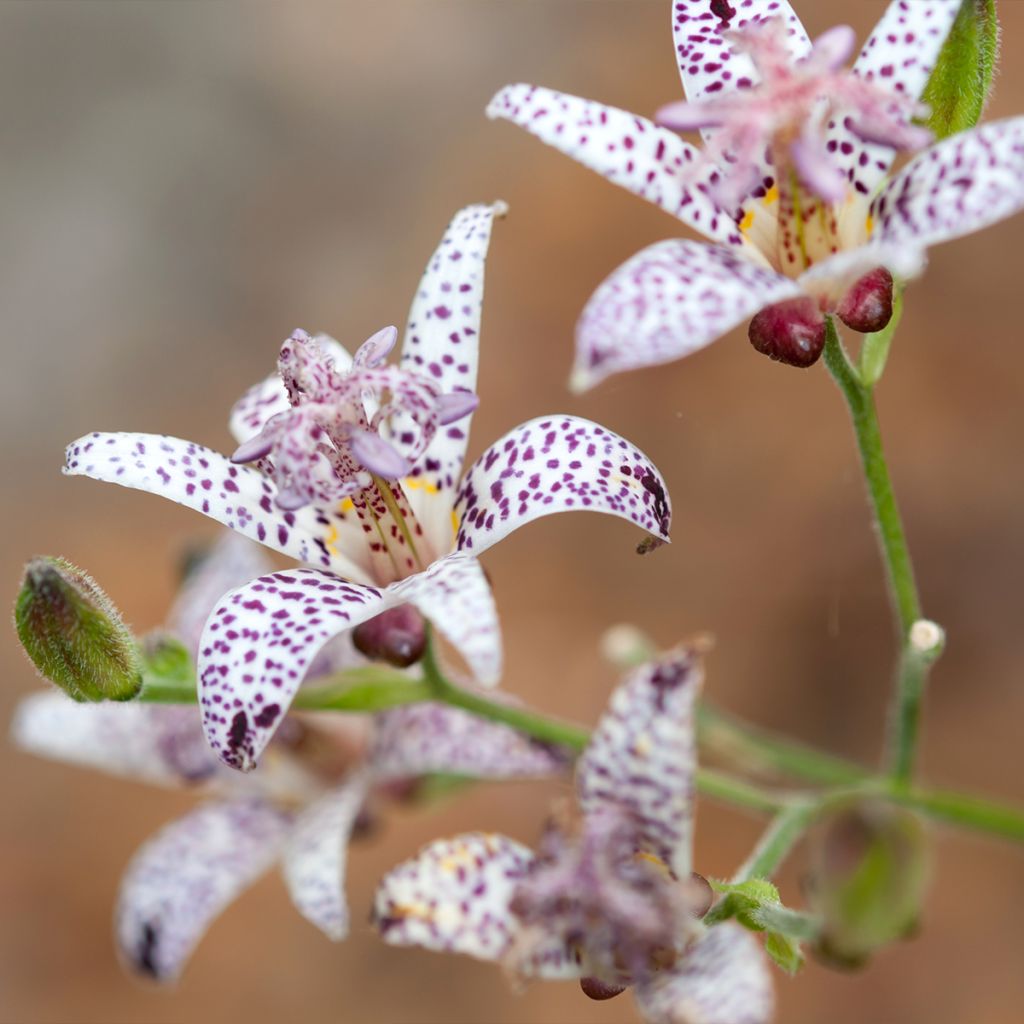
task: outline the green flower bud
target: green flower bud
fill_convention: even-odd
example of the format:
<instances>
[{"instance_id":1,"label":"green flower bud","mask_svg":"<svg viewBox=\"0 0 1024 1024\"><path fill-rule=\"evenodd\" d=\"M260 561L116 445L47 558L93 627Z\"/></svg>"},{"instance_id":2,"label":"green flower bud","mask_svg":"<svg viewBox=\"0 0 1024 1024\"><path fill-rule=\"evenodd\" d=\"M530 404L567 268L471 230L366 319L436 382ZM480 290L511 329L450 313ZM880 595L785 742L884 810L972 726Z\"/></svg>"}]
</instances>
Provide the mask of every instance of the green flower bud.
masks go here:
<instances>
[{"instance_id":1,"label":"green flower bud","mask_svg":"<svg viewBox=\"0 0 1024 1024\"><path fill-rule=\"evenodd\" d=\"M836 966L860 967L878 947L909 936L916 928L930 872L926 834L920 819L909 811L886 803L865 801L845 808L828 817L812 838L811 854L812 868L808 889L808 901L823 920L823 929L817 953Z\"/></svg>"},{"instance_id":2,"label":"green flower bud","mask_svg":"<svg viewBox=\"0 0 1024 1024\"><path fill-rule=\"evenodd\" d=\"M930 109L927 125L937 138L941 139L974 126L979 120L991 89L999 45L999 30L994 0L962 0L961 7L922 95L922 100Z\"/></svg>"},{"instance_id":3,"label":"green flower bud","mask_svg":"<svg viewBox=\"0 0 1024 1024\"><path fill-rule=\"evenodd\" d=\"M130 700L138 694L142 684L142 663L135 641L110 599L88 575L64 559L38 556L27 565L22 586L15 605L14 619L20 641L38 670L77 701Z\"/></svg>"}]
</instances>

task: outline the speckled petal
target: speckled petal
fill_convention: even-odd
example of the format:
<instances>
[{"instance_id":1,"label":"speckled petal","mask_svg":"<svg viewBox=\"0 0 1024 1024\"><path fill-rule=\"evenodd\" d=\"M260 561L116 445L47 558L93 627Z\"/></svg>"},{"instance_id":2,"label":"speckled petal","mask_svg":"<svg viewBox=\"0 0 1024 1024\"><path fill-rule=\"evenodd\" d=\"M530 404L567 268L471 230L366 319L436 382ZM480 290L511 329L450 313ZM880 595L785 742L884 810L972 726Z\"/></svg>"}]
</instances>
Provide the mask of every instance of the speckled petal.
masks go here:
<instances>
[{"instance_id":1,"label":"speckled petal","mask_svg":"<svg viewBox=\"0 0 1024 1024\"><path fill-rule=\"evenodd\" d=\"M920 97L960 7L960 0L893 0L863 47L853 69L857 75L883 88L913 99ZM845 124L841 117L829 123L825 142L835 164L860 195L870 195L885 177L897 154L891 147L864 142Z\"/></svg>"},{"instance_id":2,"label":"speckled petal","mask_svg":"<svg viewBox=\"0 0 1024 1024\"><path fill-rule=\"evenodd\" d=\"M572 381L574 389L590 388L613 373L665 363L691 354L711 343L767 305L801 294L799 288L789 279L767 267L756 264L734 250L683 240L666 240L640 251L615 271L599 287L583 310L576 331L576 360Z\"/></svg>"},{"instance_id":3,"label":"speckled petal","mask_svg":"<svg viewBox=\"0 0 1024 1024\"><path fill-rule=\"evenodd\" d=\"M348 932L349 914L344 892L344 878L349 838L370 787L370 776L362 771L308 806L298 815L283 854L283 874L294 904L301 914L333 940L341 940Z\"/></svg>"},{"instance_id":4,"label":"speckled petal","mask_svg":"<svg viewBox=\"0 0 1024 1024\"><path fill-rule=\"evenodd\" d=\"M32 694L19 703L11 725L11 738L21 748L39 756L99 770L114 775L164 786L174 786L207 780L220 766L203 738L198 708L134 703L85 704L76 702L56 690Z\"/></svg>"},{"instance_id":5,"label":"speckled petal","mask_svg":"<svg viewBox=\"0 0 1024 1024\"><path fill-rule=\"evenodd\" d=\"M290 408L286 390L279 373L275 372L249 389L233 406L229 420L229 428L234 438L240 445L259 434L273 416ZM314 339L325 353L330 356L339 371L346 371L352 366L352 357L340 343L326 334L317 334Z\"/></svg>"},{"instance_id":6,"label":"speckled petal","mask_svg":"<svg viewBox=\"0 0 1024 1024\"><path fill-rule=\"evenodd\" d=\"M480 563L470 555L455 553L433 563L425 571L390 585L386 591L390 604L412 603L432 622L460 653L478 681L485 686L495 686L501 677L502 661L501 635L497 612L489 584Z\"/></svg>"},{"instance_id":7,"label":"speckled petal","mask_svg":"<svg viewBox=\"0 0 1024 1024\"><path fill-rule=\"evenodd\" d=\"M747 55L734 52L724 33L775 18L783 18L787 25L787 45L794 61L810 53L811 44L806 32L787 0L734 0L730 3L717 3L718 8L735 10L735 14L725 20L714 11L716 4L713 0L674 0L672 7L673 39L682 82L688 99L692 102L720 98L737 89L748 87L758 80L753 64Z\"/></svg>"},{"instance_id":8,"label":"speckled petal","mask_svg":"<svg viewBox=\"0 0 1024 1024\"><path fill-rule=\"evenodd\" d=\"M134 970L160 981L175 980L209 925L226 906L270 867L278 855L290 818L258 798L235 802L206 804L163 829L139 849L123 877L115 921L118 944L123 958Z\"/></svg>"},{"instance_id":9,"label":"speckled petal","mask_svg":"<svg viewBox=\"0 0 1024 1024\"><path fill-rule=\"evenodd\" d=\"M380 777L398 778L433 773L449 773L493 779L543 777L561 772L569 764L565 752L527 737L510 727L488 721L456 708L430 702L424 702L391 709L376 716L377 727L372 758L373 772Z\"/></svg>"},{"instance_id":10,"label":"speckled petal","mask_svg":"<svg viewBox=\"0 0 1024 1024\"><path fill-rule=\"evenodd\" d=\"M466 833L450 839L437 841L423 848L416 857L391 870L382 880L375 894L372 921L384 940L391 945L417 946L436 951L460 953L484 960L498 960L511 948L518 926L509 906L513 891L535 857L529 848L498 834Z\"/></svg>"},{"instance_id":11,"label":"speckled petal","mask_svg":"<svg viewBox=\"0 0 1024 1024\"><path fill-rule=\"evenodd\" d=\"M487 111L489 117L507 119L616 184L649 201L715 242L742 244L742 238L732 217L725 213L706 194L707 183L716 168L701 164L699 151L673 133L640 116L593 101L541 87L522 84L507 86L492 99Z\"/></svg>"},{"instance_id":12,"label":"speckled petal","mask_svg":"<svg viewBox=\"0 0 1024 1024\"><path fill-rule=\"evenodd\" d=\"M704 679L699 656L683 648L635 670L619 685L577 765L577 787L581 809L586 815L611 802L627 807L637 818L649 850L670 866L678 878L688 878L691 870L691 841L696 760L693 706Z\"/></svg>"},{"instance_id":13,"label":"speckled petal","mask_svg":"<svg viewBox=\"0 0 1024 1024\"><path fill-rule=\"evenodd\" d=\"M233 531L225 531L208 551L203 554L201 562L185 579L166 622L167 628L176 633L195 657L204 625L220 598L226 593L261 575L271 572L273 566L261 547Z\"/></svg>"},{"instance_id":14,"label":"speckled petal","mask_svg":"<svg viewBox=\"0 0 1024 1024\"><path fill-rule=\"evenodd\" d=\"M475 391L479 358L479 339L486 259L494 219L507 211L504 203L470 205L456 213L426 267L411 307L403 342L401 368L421 373L439 386L442 392ZM441 428L415 466L413 476L403 485L410 503L436 552L448 552L452 542L450 509L464 460L470 425L470 416Z\"/></svg>"},{"instance_id":15,"label":"speckled petal","mask_svg":"<svg viewBox=\"0 0 1024 1024\"><path fill-rule=\"evenodd\" d=\"M1024 206L1024 116L986 124L979 128L950 137L921 154L897 174L872 205L876 240L925 247L968 234L1009 217Z\"/></svg>"},{"instance_id":16,"label":"speckled petal","mask_svg":"<svg viewBox=\"0 0 1024 1024\"><path fill-rule=\"evenodd\" d=\"M222 761L232 767L249 771L272 736L317 654L331 638L384 610L389 605L384 593L376 588L347 583L334 575L308 569L266 575L224 596L211 616L201 639L197 670L204 732Z\"/></svg>"},{"instance_id":17,"label":"speckled petal","mask_svg":"<svg viewBox=\"0 0 1024 1024\"><path fill-rule=\"evenodd\" d=\"M774 994L768 965L756 937L739 925L728 922L711 928L694 947L671 968L655 973L633 990L646 1024L768 1024L773 1018Z\"/></svg>"},{"instance_id":18,"label":"speckled petal","mask_svg":"<svg viewBox=\"0 0 1024 1024\"><path fill-rule=\"evenodd\" d=\"M485 451L466 475L455 508L460 520L457 548L479 554L521 526L540 517L566 511L587 511L611 514L633 522L661 541L667 541L672 511L662 475L639 449L603 426L573 416L558 415L534 419L515 428Z\"/></svg>"},{"instance_id":19,"label":"speckled petal","mask_svg":"<svg viewBox=\"0 0 1024 1024\"><path fill-rule=\"evenodd\" d=\"M67 447L65 474L85 476L162 496L206 515L249 538L300 561L330 567L350 578L363 579L366 572L331 543L339 536L335 517L314 509L301 509L302 515L278 509L274 503L276 486L257 469L232 464L228 458L204 446L164 435L96 432L74 441Z\"/></svg>"}]
</instances>

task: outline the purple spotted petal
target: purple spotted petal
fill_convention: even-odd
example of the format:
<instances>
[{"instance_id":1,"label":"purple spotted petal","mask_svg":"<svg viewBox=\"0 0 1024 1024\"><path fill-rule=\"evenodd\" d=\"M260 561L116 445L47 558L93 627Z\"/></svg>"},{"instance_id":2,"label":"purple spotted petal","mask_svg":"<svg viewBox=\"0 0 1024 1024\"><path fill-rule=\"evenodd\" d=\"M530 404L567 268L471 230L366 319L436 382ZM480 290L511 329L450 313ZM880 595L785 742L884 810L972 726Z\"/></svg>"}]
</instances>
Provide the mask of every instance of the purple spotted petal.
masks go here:
<instances>
[{"instance_id":1,"label":"purple spotted petal","mask_svg":"<svg viewBox=\"0 0 1024 1024\"><path fill-rule=\"evenodd\" d=\"M174 786L207 780L220 766L203 738L198 711L195 707L126 703L83 704L73 701L57 690L30 695L18 705L11 727L12 738L19 747L39 756L96 769L110 774L159 785Z\"/></svg>"},{"instance_id":2,"label":"purple spotted petal","mask_svg":"<svg viewBox=\"0 0 1024 1024\"><path fill-rule=\"evenodd\" d=\"M505 214L505 203L471 205L456 213L425 269L412 304L403 341L401 368L423 374L445 393L476 390L485 263L494 219ZM452 497L462 472L471 420L463 418L440 429L414 467L412 480L406 490L411 506L436 552L450 551L452 539L450 516Z\"/></svg>"},{"instance_id":3,"label":"purple spotted petal","mask_svg":"<svg viewBox=\"0 0 1024 1024\"><path fill-rule=\"evenodd\" d=\"M688 878L691 870L691 843L696 762L693 707L704 677L698 655L682 649L635 670L619 685L577 765L577 787L580 805L585 814L594 813L609 803L623 805L637 817L647 849L669 865L678 878Z\"/></svg>"},{"instance_id":4,"label":"purple spotted petal","mask_svg":"<svg viewBox=\"0 0 1024 1024\"><path fill-rule=\"evenodd\" d=\"M572 382L575 389L589 388L616 372L665 363L694 353L745 321L764 306L801 294L799 288L789 279L731 249L682 240L666 240L642 250L613 272L600 286L585 306L576 329L576 360Z\"/></svg>"},{"instance_id":5,"label":"purple spotted petal","mask_svg":"<svg viewBox=\"0 0 1024 1024\"><path fill-rule=\"evenodd\" d=\"M206 621L221 597L226 593L259 576L270 572L273 568L262 548L233 531L225 531L202 559L198 566L184 581L169 615L166 624L186 645L194 657L198 649L199 641Z\"/></svg>"},{"instance_id":6,"label":"purple spotted petal","mask_svg":"<svg viewBox=\"0 0 1024 1024\"><path fill-rule=\"evenodd\" d=\"M904 97L918 99L921 95L960 7L960 0L893 0L865 44L854 66L854 73L866 80ZM864 141L843 118L829 122L826 143L835 164L861 195L870 196L888 173L896 154L893 148Z\"/></svg>"},{"instance_id":7,"label":"purple spotted petal","mask_svg":"<svg viewBox=\"0 0 1024 1024\"><path fill-rule=\"evenodd\" d=\"M349 443L352 454L363 467L385 480L393 481L409 472L411 468L410 463L385 440L375 432L355 429L349 435Z\"/></svg>"},{"instance_id":8,"label":"purple spotted petal","mask_svg":"<svg viewBox=\"0 0 1024 1024\"><path fill-rule=\"evenodd\" d=\"M350 578L366 578L365 568L345 555L338 547L339 527L347 527L354 517L311 508L289 513L275 506L276 486L257 469L234 465L223 455L193 442L161 435L134 433L93 433L71 443L67 448L65 474L85 476L156 494L203 513L247 537L300 561L330 567ZM359 537L358 528L352 523L352 536ZM354 550L360 551L367 546L363 542Z\"/></svg>"},{"instance_id":9,"label":"purple spotted petal","mask_svg":"<svg viewBox=\"0 0 1024 1024\"><path fill-rule=\"evenodd\" d=\"M633 990L646 1024L768 1024L773 1018L774 996L769 968L756 937L737 923L728 922L711 928L695 946L672 967L652 974Z\"/></svg>"},{"instance_id":10,"label":"purple spotted petal","mask_svg":"<svg viewBox=\"0 0 1024 1024\"><path fill-rule=\"evenodd\" d=\"M225 803L208 803L163 829L139 849L123 877L116 915L116 935L122 956L133 969L160 981L175 980L210 923L237 895L268 870L277 857L290 818L258 798Z\"/></svg>"},{"instance_id":11,"label":"purple spotted petal","mask_svg":"<svg viewBox=\"0 0 1024 1024\"><path fill-rule=\"evenodd\" d=\"M376 332L361 345L353 358L353 364L359 366L376 367L384 363L396 344L398 335L397 327L387 326Z\"/></svg>"},{"instance_id":12,"label":"purple spotted petal","mask_svg":"<svg viewBox=\"0 0 1024 1024\"><path fill-rule=\"evenodd\" d=\"M699 151L673 133L640 116L590 100L532 85L516 84L505 87L492 100L487 110L488 116L505 118L620 186L649 201L712 240L739 245L743 241L733 219L706 195L707 184L716 169L699 163Z\"/></svg>"},{"instance_id":13,"label":"purple spotted petal","mask_svg":"<svg viewBox=\"0 0 1024 1024\"><path fill-rule=\"evenodd\" d=\"M436 951L460 953L484 960L498 960L512 947L518 923L508 907L514 890L534 859L533 853L519 843L498 834L466 833L450 839L437 841L423 848L417 856L388 872L375 893L372 920L385 942L393 945L418 946Z\"/></svg>"},{"instance_id":14,"label":"purple spotted petal","mask_svg":"<svg viewBox=\"0 0 1024 1024\"><path fill-rule=\"evenodd\" d=\"M476 559L465 554L456 553L439 560L420 573L390 585L385 592L390 604L412 603L431 621L462 655L478 682L486 686L495 686L501 677L502 657L501 636L497 613L490 587L481 565Z\"/></svg>"},{"instance_id":15,"label":"purple spotted petal","mask_svg":"<svg viewBox=\"0 0 1024 1024\"><path fill-rule=\"evenodd\" d=\"M991 123L948 138L918 156L895 176L871 205L875 226L874 240L925 247L971 233L1008 217L1024 207L1024 116Z\"/></svg>"},{"instance_id":16,"label":"purple spotted petal","mask_svg":"<svg viewBox=\"0 0 1024 1024\"><path fill-rule=\"evenodd\" d=\"M273 416L290 408L286 390L279 374L275 372L248 390L231 410L229 425L231 433L239 444L246 442L261 432L266 424ZM339 371L346 371L352 366L352 357L339 342L325 334L317 334L314 339L332 360Z\"/></svg>"},{"instance_id":17,"label":"purple spotted petal","mask_svg":"<svg viewBox=\"0 0 1024 1024\"><path fill-rule=\"evenodd\" d=\"M786 0L674 0L672 15L673 37L681 78L687 98L692 102L720 98L737 89L749 87L757 78L752 61L746 54L735 53L724 33L775 18L783 18L787 25L787 46L794 61L810 53L810 41L800 21Z\"/></svg>"},{"instance_id":18,"label":"purple spotted petal","mask_svg":"<svg viewBox=\"0 0 1024 1024\"><path fill-rule=\"evenodd\" d=\"M349 838L370 788L370 776L365 773L359 773L300 812L289 836L282 860L284 877L294 904L301 914L333 940L341 940L348 932L349 914L344 892L344 878Z\"/></svg>"},{"instance_id":19,"label":"purple spotted petal","mask_svg":"<svg viewBox=\"0 0 1024 1024\"><path fill-rule=\"evenodd\" d=\"M668 541L671 512L666 486L658 470L640 450L605 427L577 417L560 415L534 419L515 428L485 451L467 473L458 496L456 512L460 520L456 547L479 554L519 527L542 516L569 511L603 512L634 522L659 540Z\"/></svg>"},{"instance_id":20,"label":"purple spotted petal","mask_svg":"<svg viewBox=\"0 0 1024 1024\"><path fill-rule=\"evenodd\" d=\"M528 738L510 727L483 720L467 712L441 704L426 702L392 709L377 715L377 732L371 757L373 770L377 776L397 778L434 773L450 773L482 778L529 778L557 774L565 768L567 761L564 753L550 746Z\"/></svg>"},{"instance_id":21,"label":"purple spotted petal","mask_svg":"<svg viewBox=\"0 0 1024 1024\"><path fill-rule=\"evenodd\" d=\"M272 736L318 653L331 638L384 610L388 604L384 594L376 588L347 583L332 574L306 569L266 575L224 596L211 616L201 639L197 670L203 726L208 740L222 760L233 768L249 771Z\"/></svg>"}]
</instances>

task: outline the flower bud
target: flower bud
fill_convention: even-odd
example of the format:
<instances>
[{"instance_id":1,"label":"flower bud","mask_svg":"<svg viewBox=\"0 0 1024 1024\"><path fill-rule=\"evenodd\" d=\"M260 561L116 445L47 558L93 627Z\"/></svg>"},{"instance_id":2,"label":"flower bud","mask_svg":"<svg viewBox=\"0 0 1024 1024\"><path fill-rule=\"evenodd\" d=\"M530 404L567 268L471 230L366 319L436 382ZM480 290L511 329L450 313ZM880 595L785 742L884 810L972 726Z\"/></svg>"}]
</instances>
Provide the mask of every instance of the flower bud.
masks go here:
<instances>
[{"instance_id":1,"label":"flower bud","mask_svg":"<svg viewBox=\"0 0 1024 1024\"><path fill-rule=\"evenodd\" d=\"M921 820L905 809L877 802L863 802L836 812L812 838L811 854L812 866L808 892L810 903L825 923L817 952L828 962L847 967L861 966L877 948L909 935L916 927L928 878L928 849Z\"/></svg>"},{"instance_id":2,"label":"flower bud","mask_svg":"<svg viewBox=\"0 0 1024 1024\"><path fill-rule=\"evenodd\" d=\"M353 632L353 642L356 649L372 660L383 661L397 667L407 667L419 661L423 655L426 643L426 637L423 618L414 606L406 604L389 610L357 626Z\"/></svg>"},{"instance_id":3,"label":"flower bud","mask_svg":"<svg viewBox=\"0 0 1024 1024\"><path fill-rule=\"evenodd\" d=\"M583 993L589 998L596 1001L604 1001L612 998L625 991L625 986L605 982L595 977L582 977L580 981L580 986Z\"/></svg>"},{"instance_id":4,"label":"flower bud","mask_svg":"<svg viewBox=\"0 0 1024 1024\"><path fill-rule=\"evenodd\" d=\"M879 267L858 279L849 289L837 308L837 314L844 324L856 332L868 334L883 330L889 323L893 313L893 279L891 273L883 267Z\"/></svg>"},{"instance_id":5,"label":"flower bud","mask_svg":"<svg viewBox=\"0 0 1024 1024\"><path fill-rule=\"evenodd\" d=\"M825 342L825 319L815 300L805 295L769 306L757 313L751 321L748 330L748 337L754 348L774 360L793 366L805 368L816 362L822 353Z\"/></svg>"},{"instance_id":6,"label":"flower bud","mask_svg":"<svg viewBox=\"0 0 1024 1024\"><path fill-rule=\"evenodd\" d=\"M77 701L130 700L138 694L142 684L142 661L133 637L108 597L90 577L69 562L59 558L38 557L26 566L23 584L15 605L15 623L20 641L38 670Z\"/></svg>"}]
</instances>

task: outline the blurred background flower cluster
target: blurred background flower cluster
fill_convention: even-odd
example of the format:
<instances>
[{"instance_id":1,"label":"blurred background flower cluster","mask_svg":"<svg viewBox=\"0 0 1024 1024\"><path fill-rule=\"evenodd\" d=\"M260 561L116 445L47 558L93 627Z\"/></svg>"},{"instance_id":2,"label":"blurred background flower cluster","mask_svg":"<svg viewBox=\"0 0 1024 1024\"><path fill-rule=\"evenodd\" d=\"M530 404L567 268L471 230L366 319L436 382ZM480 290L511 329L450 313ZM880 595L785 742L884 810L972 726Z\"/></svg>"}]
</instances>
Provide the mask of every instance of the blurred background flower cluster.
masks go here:
<instances>
[{"instance_id":1,"label":"blurred background flower cluster","mask_svg":"<svg viewBox=\"0 0 1024 1024\"><path fill-rule=\"evenodd\" d=\"M3 439L2 574L13 600L21 565L31 554L63 554L96 575L139 632L162 622L185 551L217 530L173 505L59 475L64 443L90 429L149 429L225 447L229 403L270 369L281 341L297 325L356 344L385 322L402 323L423 262L453 211L471 201L504 198L512 210L496 227L489 260L474 458L483 443L530 416L557 409L595 418L638 442L666 474L675 500L674 544L640 561L622 524L605 517L554 517L487 554L508 648L505 686L545 711L592 723L615 680L598 653L602 630L628 618L666 645L703 630L715 634L706 693L719 704L852 757L875 759L894 642L845 411L822 367L799 374L755 356L742 332L685 362L619 377L581 398L566 392L575 318L600 279L635 250L674 232L662 215L482 112L493 91L508 81L530 80L648 114L680 93L663 0L383 0L335 3L5 3L0 10L0 306L5 316L0 398ZM587 1002L574 985L537 985L515 995L493 966L383 946L362 923L376 878L431 838L466 829L498 829L531 844L560 782L482 785L432 809L409 809L352 852L349 887L356 923L350 940L336 947L291 911L282 883L272 876L218 921L176 991L155 991L124 976L109 941L113 900L123 867L141 840L192 803L188 794L153 792L5 749L0 884L0 1018L21 1021L305 1020L533 1024L631 1020L631 1004ZM933 252L929 275L908 290L906 314L878 400L928 611L951 638L930 692L923 769L929 780L1024 799L1019 738L1024 705L1019 615L1024 560L1019 252L1020 219ZM934 888L920 934L849 977L810 966L796 983L778 977L781 1021L838 1024L1012 1024L1024 1003L1017 912L1024 894L1019 849L963 834L939 841ZM760 823L703 802L695 868L725 876L743 859ZM1005 55L990 118L1024 107L1024 4L1001 4ZM798 7L811 36L845 20L863 37L885 5L818 0ZM5 715L37 683L10 630L2 641ZM782 877L783 892L798 893L804 864L798 855Z\"/></svg>"}]
</instances>

